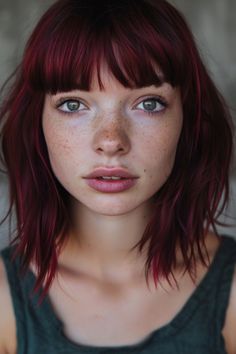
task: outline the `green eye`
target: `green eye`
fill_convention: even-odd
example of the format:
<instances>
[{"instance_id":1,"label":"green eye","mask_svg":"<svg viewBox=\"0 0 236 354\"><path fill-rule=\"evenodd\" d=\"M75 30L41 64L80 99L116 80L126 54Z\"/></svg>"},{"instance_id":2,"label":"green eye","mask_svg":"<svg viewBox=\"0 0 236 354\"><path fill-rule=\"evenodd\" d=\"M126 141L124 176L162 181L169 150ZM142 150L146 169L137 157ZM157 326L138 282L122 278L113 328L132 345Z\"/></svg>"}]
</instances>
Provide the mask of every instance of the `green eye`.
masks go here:
<instances>
[{"instance_id":1,"label":"green eye","mask_svg":"<svg viewBox=\"0 0 236 354\"><path fill-rule=\"evenodd\" d=\"M146 111L147 109L148 111L151 110L151 111L156 109L158 105L156 101L154 100L145 100L143 103L143 105Z\"/></svg>"},{"instance_id":2,"label":"green eye","mask_svg":"<svg viewBox=\"0 0 236 354\"><path fill-rule=\"evenodd\" d=\"M159 112L165 109L166 107L166 106L165 102L161 101L161 100L154 97L149 97L151 98L146 99L141 102L140 103L137 107L141 106L140 105L144 106L139 109L146 111L148 113L154 114Z\"/></svg>"},{"instance_id":3,"label":"green eye","mask_svg":"<svg viewBox=\"0 0 236 354\"><path fill-rule=\"evenodd\" d=\"M74 101L70 101L66 103L66 104L68 108L68 110L73 111L75 111L79 109L80 104L78 102Z\"/></svg>"},{"instance_id":4,"label":"green eye","mask_svg":"<svg viewBox=\"0 0 236 354\"><path fill-rule=\"evenodd\" d=\"M80 101L76 100L67 100L63 102L57 107L60 109L60 110L66 113L72 113L81 111L81 106L86 108Z\"/></svg>"}]
</instances>

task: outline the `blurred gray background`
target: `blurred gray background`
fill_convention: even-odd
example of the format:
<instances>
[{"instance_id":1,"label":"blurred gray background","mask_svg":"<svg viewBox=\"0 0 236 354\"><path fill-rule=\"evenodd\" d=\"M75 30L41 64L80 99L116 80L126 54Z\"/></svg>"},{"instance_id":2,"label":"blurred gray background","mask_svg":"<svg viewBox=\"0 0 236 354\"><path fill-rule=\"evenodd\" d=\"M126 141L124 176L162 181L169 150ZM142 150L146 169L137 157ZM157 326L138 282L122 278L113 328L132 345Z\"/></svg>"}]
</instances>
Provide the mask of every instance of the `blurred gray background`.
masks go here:
<instances>
[{"instance_id":1,"label":"blurred gray background","mask_svg":"<svg viewBox=\"0 0 236 354\"><path fill-rule=\"evenodd\" d=\"M236 0L171 0L170 2L174 4L185 16L193 32L201 54L213 78L220 90L224 95L231 109L235 122L236 120L236 38ZM25 43L32 29L35 25L40 16L54 1L48 0L0 0L0 86L1 86L20 60ZM235 225L229 228L218 227L219 232L236 237L236 163L235 161L231 171L230 186L231 190L229 207L219 220L228 222ZM0 220L8 208L8 185L6 176L0 173ZM4 247L8 242L8 222L5 222L0 228L0 248Z\"/></svg>"}]
</instances>

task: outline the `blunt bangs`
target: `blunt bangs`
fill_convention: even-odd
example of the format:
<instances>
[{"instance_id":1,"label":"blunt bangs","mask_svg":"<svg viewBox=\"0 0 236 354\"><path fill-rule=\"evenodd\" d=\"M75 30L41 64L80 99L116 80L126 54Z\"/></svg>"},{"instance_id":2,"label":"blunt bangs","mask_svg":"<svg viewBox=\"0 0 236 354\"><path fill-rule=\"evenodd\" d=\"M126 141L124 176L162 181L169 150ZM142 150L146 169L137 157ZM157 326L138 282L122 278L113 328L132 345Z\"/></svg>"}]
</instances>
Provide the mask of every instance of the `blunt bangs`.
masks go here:
<instances>
[{"instance_id":1,"label":"blunt bangs","mask_svg":"<svg viewBox=\"0 0 236 354\"><path fill-rule=\"evenodd\" d=\"M125 87L133 88L154 85L158 86L167 81L173 86L184 85L183 80L186 76L188 65L181 40L165 16L165 9L161 15L158 12L158 6L154 7L150 4L143 1L120 1L118 5L111 1L101 1L99 5L95 5L93 1L62 1L59 7L57 3L57 12L56 17L53 7L46 13L36 28L27 46L23 68L26 80L33 91L37 91L54 93L78 89L87 91L91 89L91 80L96 72L100 90L104 88L100 76L101 65L105 63L113 76ZM54 18L50 16L54 11Z\"/></svg>"}]
</instances>

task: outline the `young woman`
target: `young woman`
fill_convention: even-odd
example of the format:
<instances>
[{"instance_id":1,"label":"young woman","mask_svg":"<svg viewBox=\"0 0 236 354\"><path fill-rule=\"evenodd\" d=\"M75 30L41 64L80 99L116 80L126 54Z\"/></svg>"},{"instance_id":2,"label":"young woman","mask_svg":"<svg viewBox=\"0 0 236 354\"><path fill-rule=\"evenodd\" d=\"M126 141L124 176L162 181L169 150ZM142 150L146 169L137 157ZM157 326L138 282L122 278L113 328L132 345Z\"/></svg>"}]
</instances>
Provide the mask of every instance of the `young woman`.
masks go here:
<instances>
[{"instance_id":1,"label":"young woman","mask_svg":"<svg viewBox=\"0 0 236 354\"><path fill-rule=\"evenodd\" d=\"M1 109L2 141L3 159L9 176L10 190L10 212L15 208L17 224L12 245L3 251L0 264L0 354L142 353L175 354L236 354L236 272L236 243L232 238L217 234L218 217L227 203L229 195L229 174L233 148L233 124L224 101L212 82L200 58L190 31L180 13L165 0L104 0L97 2L89 0L58 0L42 17L28 41L22 62L17 69Z\"/></svg>"}]
</instances>

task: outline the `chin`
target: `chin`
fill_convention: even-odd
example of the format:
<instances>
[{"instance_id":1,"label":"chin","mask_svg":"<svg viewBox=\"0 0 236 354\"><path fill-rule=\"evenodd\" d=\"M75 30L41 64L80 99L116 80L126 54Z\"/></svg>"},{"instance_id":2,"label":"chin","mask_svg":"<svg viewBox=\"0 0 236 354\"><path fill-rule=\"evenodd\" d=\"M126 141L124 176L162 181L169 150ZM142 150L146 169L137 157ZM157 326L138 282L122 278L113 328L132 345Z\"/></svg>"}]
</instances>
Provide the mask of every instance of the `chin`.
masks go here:
<instances>
[{"instance_id":1,"label":"chin","mask_svg":"<svg viewBox=\"0 0 236 354\"><path fill-rule=\"evenodd\" d=\"M109 200L104 200L103 198L99 198L99 200L88 201L82 200L80 198L79 204L79 208L82 209L87 209L94 213L106 216L117 216L126 214L131 212L139 207L142 203L137 203L137 201L132 201L129 197L129 200L123 200L119 199L115 200L113 198Z\"/></svg>"},{"instance_id":2,"label":"chin","mask_svg":"<svg viewBox=\"0 0 236 354\"><path fill-rule=\"evenodd\" d=\"M114 202L112 205L113 206L108 205L103 207L101 207L101 205L97 208L92 207L88 207L92 212L105 216L115 216L124 215L134 210L138 206L131 206L129 207L128 205L116 206Z\"/></svg>"}]
</instances>

